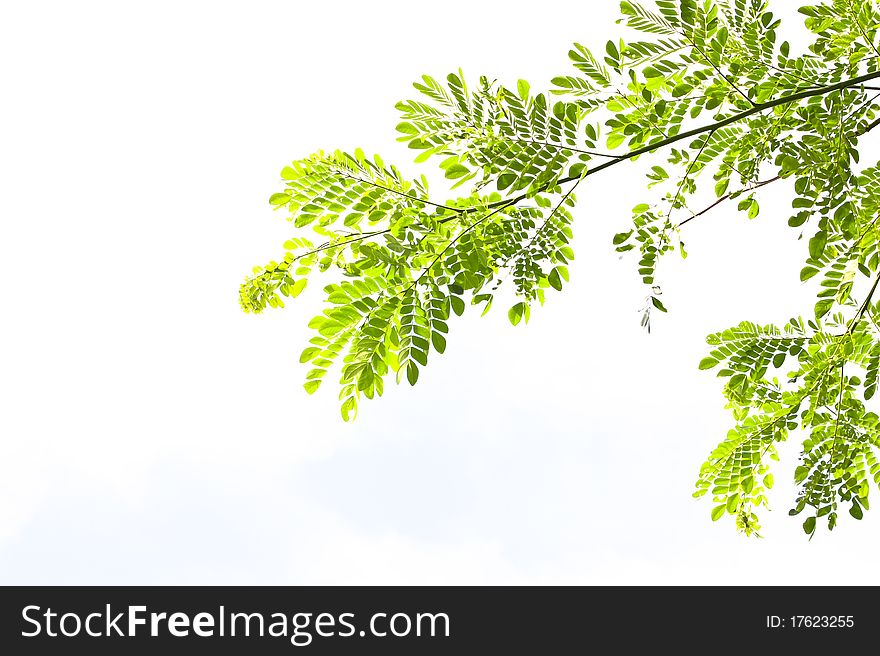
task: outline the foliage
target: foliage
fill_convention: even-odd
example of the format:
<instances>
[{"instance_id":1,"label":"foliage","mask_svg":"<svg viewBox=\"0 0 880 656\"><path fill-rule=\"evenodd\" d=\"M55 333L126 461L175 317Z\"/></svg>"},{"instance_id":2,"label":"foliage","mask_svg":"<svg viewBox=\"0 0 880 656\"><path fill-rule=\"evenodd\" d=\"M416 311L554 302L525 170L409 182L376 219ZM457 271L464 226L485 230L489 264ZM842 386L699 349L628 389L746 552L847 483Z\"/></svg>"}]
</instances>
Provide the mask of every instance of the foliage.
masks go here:
<instances>
[{"instance_id":1,"label":"foliage","mask_svg":"<svg viewBox=\"0 0 880 656\"><path fill-rule=\"evenodd\" d=\"M872 0L834 0L800 9L812 44L800 54L779 37L781 23L764 0L656 0L656 7L622 1L623 38L607 42L600 53L576 43L569 54L574 70L553 79L550 91L535 93L523 79L512 88L483 76L470 86L460 71L439 80L426 75L414 85L418 97L400 103L399 139L416 153L416 162L434 161L460 195L442 202L430 198L426 178L410 179L375 155L317 152L282 169L283 189L270 198L271 205L286 211L296 230L280 260L255 269L239 291L243 310L258 313L299 295L310 278L330 270L336 275L324 289L327 307L308 324L315 332L300 360L311 365L304 388L314 393L334 364L340 372L342 416L355 417L361 399L381 396L389 374L415 385L432 354L444 353L450 321L474 304L487 313L502 282L510 284L518 299L507 312L512 324L528 321L532 307L568 282L576 187L587 177L641 156L658 158L648 174L647 187L661 190L634 208L631 229L613 237L616 250L636 253L639 273L650 292L642 323L648 328L653 310L665 311L656 282L659 257L670 252L685 253L680 237L685 225L730 199L751 219L760 214L759 189L778 180L788 180L795 190L789 223L808 244L800 279L818 281L817 301L810 316L794 318L782 328L745 323L709 336L710 352L699 368L717 368L735 425L701 467L695 495L713 498L712 519L732 515L739 530L754 535L759 528L756 510L767 503L777 445L796 431L804 436L793 514L805 514L804 529L812 537L820 521L833 529L843 506L857 520L868 507L869 479L880 485L880 417L866 406L877 390L880 361L880 305L872 301L880 275L880 167L859 164L859 140L878 124L878 90L869 83L880 76L877 32L880 12ZM714 200L706 209L691 210L699 184L707 178Z\"/></svg>"}]
</instances>

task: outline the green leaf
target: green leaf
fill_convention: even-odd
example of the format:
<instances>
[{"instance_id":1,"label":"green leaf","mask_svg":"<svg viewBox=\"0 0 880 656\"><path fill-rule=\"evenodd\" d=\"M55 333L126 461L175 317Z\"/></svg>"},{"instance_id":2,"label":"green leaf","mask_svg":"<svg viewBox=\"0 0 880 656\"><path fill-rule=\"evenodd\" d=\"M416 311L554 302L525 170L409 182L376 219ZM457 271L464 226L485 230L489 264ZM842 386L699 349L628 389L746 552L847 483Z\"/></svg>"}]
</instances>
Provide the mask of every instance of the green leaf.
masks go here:
<instances>
[{"instance_id":1,"label":"green leaf","mask_svg":"<svg viewBox=\"0 0 880 656\"><path fill-rule=\"evenodd\" d=\"M739 506L740 498L738 494L734 494L729 496L726 504L726 508L727 512L732 514L736 512Z\"/></svg>"},{"instance_id":2,"label":"green leaf","mask_svg":"<svg viewBox=\"0 0 880 656\"><path fill-rule=\"evenodd\" d=\"M701 360L698 366L699 370L707 370L712 368L718 364L718 360L709 356L707 356Z\"/></svg>"},{"instance_id":3,"label":"green leaf","mask_svg":"<svg viewBox=\"0 0 880 656\"><path fill-rule=\"evenodd\" d=\"M357 412L356 407L357 401L355 397L350 397L344 401L341 407L341 415L344 421L348 422L356 417Z\"/></svg>"},{"instance_id":4,"label":"green leaf","mask_svg":"<svg viewBox=\"0 0 880 656\"><path fill-rule=\"evenodd\" d=\"M300 359L300 363L304 363L308 362L321 352L321 349L317 347L308 347L301 352Z\"/></svg>"},{"instance_id":5,"label":"green leaf","mask_svg":"<svg viewBox=\"0 0 880 656\"><path fill-rule=\"evenodd\" d=\"M518 178L517 174L513 173L504 173L499 176L497 180L497 187L499 191L503 191L512 185Z\"/></svg>"},{"instance_id":6,"label":"green leaf","mask_svg":"<svg viewBox=\"0 0 880 656\"><path fill-rule=\"evenodd\" d=\"M290 288L290 296L295 298L306 288L308 280L307 278L301 278L294 283Z\"/></svg>"},{"instance_id":7,"label":"green leaf","mask_svg":"<svg viewBox=\"0 0 880 656\"><path fill-rule=\"evenodd\" d=\"M412 387L417 383L419 376L419 370L417 366L413 361L407 362L406 373L407 380Z\"/></svg>"},{"instance_id":8,"label":"green leaf","mask_svg":"<svg viewBox=\"0 0 880 656\"><path fill-rule=\"evenodd\" d=\"M814 311L816 319L818 320L825 316L831 309L835 303L834 299L827 299L817 302L815 305Z\"/></svg>"},{"instance_id":9,"label":"green leaf","mask_svg":"<svg viewBox=\"0 0 880 656\"><path fill-rule=\"evenodd\" d=\"M804 532L808 535L812 535L815 531L816 522L816 518L811 516L806 519L803 523L803 528Z\"/></svg>"},{"instance_id":10,"label":"green leaf","mask_svg":"<svg viewBox=\"0 0 880 656\"><path fill-rule=\"evenodd\" d=\"M693 87L689 85L685 84L679 84L674 88L672 93L673 97L678 98L686 95L692 91Z\"/></svg>"},{"instance_id":11,"label":"green leaf","mask_svg":"<svg viewBox=\"0 0 880 656\"><path fill-rule=\"evenodd\" d=\"M625 139L625 135L621 133L611 133L608 137L606 143L607 148L611 149L615 149L623 143Z\"/></svg>"},{"instance_id":12,"label":"green leaf","mask_svg":"<svg viewBox=\"0 0 880 656\"><path fill-rule=\"evenodd\" d=\"M611 58L615 60L619 59L619 53L616 46L613 41L609 40L606 44L606 52Z\"/></svg>"},{"instance_id":13,"label":"green leaf","mask_svg":"<svg viewBox=\"0 0 880 656\"><path fill-rule=\"evenodd\" d=\"M824 251L827 241L827 233L823 230L819 230L809 241L809 254L814 259L820 259Z\"/></svg>"},{"instance_id":14,"label":"green leaf","mask_svg":"<svg viewBox=\"0 0 880 656\"><path fill-rule=\"evenodd\" d=\"M752 199L751 203L748 210L747 215L749 219L753 219L757 217L759 213L760 209L758 202L756 200Z\"/></svg>"},{"instance_id":15,"label":"green leaf","mask_svg":"<svg viewBox=\"0 0 880 656\"><path fill-rule=\"evenodd\" d=\"M793 216L788 219L788 225L791 227L798 227L804 224L808 220L810 216L810 212L801 212Z\"/></svg>"},{"instance_id":16,"label":"green leaf","mask_svg":"<svg viewBox=\"0 0 880 656\"><path fill-rule=\"evenodd\" d=\"M522 319L525 313L526 304L523 302L519 302L514 305L509 309L508 313L508 317L512 325L517 326Z\"/></svg>"},{"instance_id":17,"label":"green leaf","mask_svg":"<svg viewBox=\"0 0 880 656\"><path fill-rule=\"evenodd\" d=\"M454 164L445 168L445 177L448 179L456 179L461 178L471 173L470 169L460 164Z\"/></svg>"},{"instance_id":18,"label":"green leaf","mask_svg":"<svg viewBox=\"0 0 880 656\"><path fill-rule=\"evenodd\" d=\"M724 516L727 510L726 504L722 504L712 509L711 513L711 517L712 521L716 521L720 519L720 518Z\"/></svg>"}]
</instances>

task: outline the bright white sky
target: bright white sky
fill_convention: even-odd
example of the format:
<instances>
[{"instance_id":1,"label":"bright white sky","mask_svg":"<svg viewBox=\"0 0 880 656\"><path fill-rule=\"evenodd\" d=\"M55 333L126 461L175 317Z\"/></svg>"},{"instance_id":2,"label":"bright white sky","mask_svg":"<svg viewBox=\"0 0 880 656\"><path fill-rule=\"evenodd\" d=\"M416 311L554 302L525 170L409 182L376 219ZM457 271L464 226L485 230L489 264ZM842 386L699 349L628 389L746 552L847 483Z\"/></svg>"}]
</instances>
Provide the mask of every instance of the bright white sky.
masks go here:
<instances>
[{"instance_id":1,"label":"bright white sky","mask_svg":"<svg viewBox=\"0 0 880 656\"><path fill-rule=\"evenodd\" d=\"M617 2L449 2L442 6L416 3L48 2L6 3L0 17L3 105L0 127L0 258L6 306L0 364L0 583L176 584L195 583L879 583L873 547L880 536L879 510L808 542L790 508L795 450L777 468L772 512L763 512L765 540L748 540L734 533L731 521L709 522L710 501L690 498L699 463L730 426L717 378L697 370L706 334L744 320L781 321L812 308L812 290L796 282L804 245L787 226L789 189L768 187L760 217L751 223L729 205L687 227L688 261L665 261L660 277L670 315L657 317L650 337L638 327L644 295L631 259L618 260L609 239L626 226L632 205L651 198L638 166L622 166L580 187L572 285L514 330L502 310L453 322L447 354L431 363L416 388L393 386L381 401L365 404L355 425L342 424L332 384L313 398L304 394L298 356L307 338L306 322L319 310L318 286L281 311L257 317L240 313L236 288L250 268L278 255L291 227L266 204L285 163L318 149L361 147L416 173L411 152L395 142L396 101L411 94L409 83L425 71L440 76L461 66L468 74L530 79L535 89L569 69L566 54L572 40L601 47L614 30Z\"/></svg>"}]
</instances>

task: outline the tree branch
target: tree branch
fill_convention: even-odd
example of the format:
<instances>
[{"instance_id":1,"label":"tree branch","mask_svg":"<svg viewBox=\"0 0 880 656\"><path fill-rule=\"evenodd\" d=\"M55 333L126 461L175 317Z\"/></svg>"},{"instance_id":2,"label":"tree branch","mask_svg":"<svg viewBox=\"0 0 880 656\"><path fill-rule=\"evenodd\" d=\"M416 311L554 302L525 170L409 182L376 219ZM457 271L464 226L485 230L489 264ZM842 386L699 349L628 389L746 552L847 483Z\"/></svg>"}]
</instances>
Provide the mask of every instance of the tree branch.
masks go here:
<instances>
[{"instance_id":1,"label":"tree branch","mask_svg":"<svg viewBox=\"0 0 880 656\"><path fill-rule=\"evenodd\" d=\"M854 330L864 314L870 302L880 283L880 274L877 275L871 288L856 314L847 327L846 334L851 334L853 330Z\"/></svg>"},{"instance_id":2,"label":"tree branch","mask_svg":"<svg viewBox=\"0 0 880 656\"><path fill-rule=\"evenodd\" d=\"M605 162L579 175L568 176L542 186L532 193L524 193L515 197L491 203L486 208L474 207L457 209L446 206L434 205L440 208L455 211L454 215L441 219L437 222L441 224L458 219L463 215L482 209L495 210L478 221L484 221L494 214L508 207L515 205L535 193L540 193L569 182L583 179L618 164L678 142L708 132L712 132L761 112L781 105L793 103L812 97L824 95L839 90L862 85L866 82L880 77L880 70L823 87L813 88L765 102L711 124L689 130L640 147ZM330 242L298 256L294 260L298 260L308 255L390 232L389 228L357 236L341 242ZM682 222L680 226L705 213L730 196L728 195L704 210ZM867 127L861 134L865 133L880 125L880 117ZM773 179L758 184L769 184ZM420 199L413 199L422 202L426 202ZM245 282L255 279L258 275Z\"/></svg>"},{"instance_id":3,"label":"tree branch","mask_svg":"<svg viewBox=\"0 0 880 656\"><path fill-rule=\"evenodd\" d=\"M857 134L861 136L872 130L877 127L880 123L880 118L877 118Z\"/></svg>"},{"instance_id":4,"label":"tree branch","mask_svg":"<svg viewBox=\"0 0 880 656\"><path fill-rule=\"evenodd\" d=\"M761 112L778 106L792 103L809 98L828 94L838 90L860 85L867 81L880 78L880 70L822 87L807 89L803 91L762 103L714 123L692 129L687 131L635 149L623 155L618 159L605 162L583 174L585 178L622 162L659 149L685 139L691 138L706 132L717 130ZM554 186L574 181L582 175L564 177L553 183ZM548 184L537 191L545 191L551 186ZM522 194L516 202L525 198L528 194ZM508 201L498 201L498 206Z\"/></svg>"}]
</instances>

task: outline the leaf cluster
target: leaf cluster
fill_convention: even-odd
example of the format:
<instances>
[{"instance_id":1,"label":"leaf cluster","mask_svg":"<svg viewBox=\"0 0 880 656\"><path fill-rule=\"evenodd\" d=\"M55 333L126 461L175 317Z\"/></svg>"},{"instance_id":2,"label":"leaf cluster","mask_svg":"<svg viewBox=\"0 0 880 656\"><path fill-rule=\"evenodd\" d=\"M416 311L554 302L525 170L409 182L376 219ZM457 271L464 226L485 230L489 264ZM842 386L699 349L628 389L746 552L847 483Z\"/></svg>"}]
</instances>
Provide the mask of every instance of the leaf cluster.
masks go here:
<instances>
[{"instance_id":1,"label":"leaf cluster","mask_svg":"<svg viewBox=\"0 0 880 656\"><path fill-rule=\"evenodd\" d=\"M870 85L880 76L879 11L870 0L831 0L799 9L811 45L800 53L781 37L781 23L766 0L658 0L652 5L621 2L621 36L594 50L576 43L568 53L573 69L552 78L550 90L536 93L525 79L509 86L484 75L470 85L460 70L440 79L425 75L414 84L415 98L399 102L398 139L414 152L416 163L434 163L451 184L453 197L440 200L430 194L426 177L407 177L395 166L357 150L314 153L285 167L271 205L286 214L294 229L279 258L255 269L239 290L243 310L258 313L298 296L312 278L325 277L324 308L308 325L315 331L300 359L310 367L304 388L314 393L332 369L338 373L342 416L353 419L362 400L382 396L388 375L415 385L430 360L446 351L451 321L472 305L487 313L506 284L515 298L506 313L514 326L529 321L532 308L569 282L576 190L596 173L644 157L652 158L645 183L648 195L634 206L628 226L613 237L614 249L635 255L638 273L649 290L642 323L649 329L652 311L662 311L659 264L665 254L688 254L681 236L688 225L727 201L752 220L761 216L760 192L772 182L792 188L792 236L805 244L800 279L817 286L815 307L781 327L746 322L709 336L710 351L699 368L717 369L734 425L701 467L695 495L713 498L712 519L731 514L739 531L758 534L758 509L767 505L777 445L796 433L803 438L792 514L805 513L804 530L813 536L820 519L833 529L843 506L857 520L868 507L869 480L880 483L878 415L868 407L876 391L880 361L880 308L873 299L880 277L880 166L860 162L859 144L878 124L880 90Z\"/></svg>"}]
</instances>

